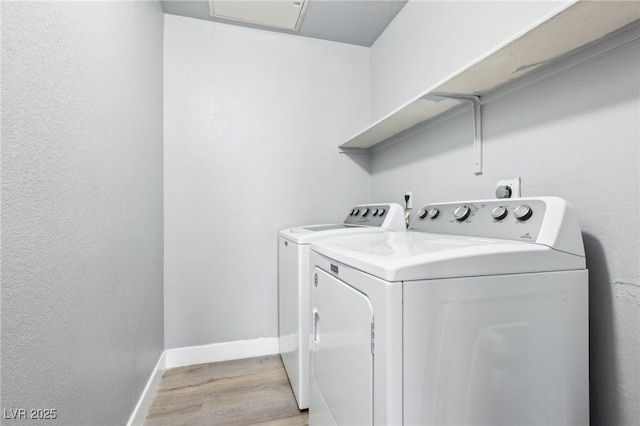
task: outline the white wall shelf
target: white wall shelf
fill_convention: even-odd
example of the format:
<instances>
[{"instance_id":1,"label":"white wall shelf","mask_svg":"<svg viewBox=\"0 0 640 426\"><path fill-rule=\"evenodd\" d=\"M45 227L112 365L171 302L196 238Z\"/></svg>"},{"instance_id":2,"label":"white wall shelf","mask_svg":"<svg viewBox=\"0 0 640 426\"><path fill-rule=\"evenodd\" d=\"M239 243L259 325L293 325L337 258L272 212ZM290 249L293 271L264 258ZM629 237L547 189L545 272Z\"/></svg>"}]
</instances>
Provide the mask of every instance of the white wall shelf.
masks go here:
<instances>
[{"instance_id":1,"label":"white wall shelf","mask_svg":"<svg viewBox=\"0 0 640 426\"><path fill-rule=\"evenodd\" d=\"M566 8L527 29L430 88L384 117L339 146L341 152L371 152L411 133L411 129L437 117L457 106L465 99L440 98L439 94L467 97L482 97L493 90L557 60L582 47L593 43L614 32L632 24L640 19L640 2L604 1L583 1L568 4ZM475 130L475 173L482 173L482 141L480 111L474 114Z\"/></svg>"}]
</instances>

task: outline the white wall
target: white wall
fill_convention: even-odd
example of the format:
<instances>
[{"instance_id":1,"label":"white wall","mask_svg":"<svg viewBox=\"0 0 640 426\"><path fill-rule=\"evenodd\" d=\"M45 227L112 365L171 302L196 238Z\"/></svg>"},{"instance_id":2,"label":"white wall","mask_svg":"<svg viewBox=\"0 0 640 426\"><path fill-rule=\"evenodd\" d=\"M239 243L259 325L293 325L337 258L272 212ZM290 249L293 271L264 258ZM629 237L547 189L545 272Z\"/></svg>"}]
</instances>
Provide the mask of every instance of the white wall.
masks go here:
<instances>
[{"instance_id":1,"label":"white wall","mask_svg":"<svg viewBox=\"0 0 640 426\"><path fill-rule=\"evenodd\" d=\"M339 155L336 146L369 123L369 52L367 48L165 15L165 343L168 348L277 336L277 231L281 228L308 223L342 221L348 208L356 203L370 202L371 191L367 157Z\"/></svg>"},{"instance_id":2,"label":"white wall","mask_svg":"<svg viewBox=\"0 0 640 426\"><path fill-rule=\"evenodd\" d=\"M523 196L554 195L564 197L575 206L581 219L590 279L590 333L591 407L592 425L637 425L640 415L640 283L638 266L639 250L640 165L639 154L640 122L640 42L636 42L525 88L496 99L484 106L484 174L477 176L473 173L471 115L467 112L374 154L372 162L373 199L387 199L412 188L414 192L416 208L429 202L491 198L498 179L522 176ZM392 62L374 49L372 63ZM390 85L405 78L403 73L387 76ZM419 86L416 75L415 80L402 82L405 87ZM403 37L394 41L400 46L407 42ZM411 68L414 62L408 61L404 67Z\"/></svg>"},{"instance_id":3,"label":"white wall","mask_svg":"<svg viewBox=\"0 0 640 426\"><path fill-rule=\"evenodd\" d=\"M125 424L163 349L162 56L163 13L159 2L2 2L2 404L4 409L57 409L57 421L40 421L68 425ZM39 420L3 420L2 424L27 424Z\"/></svg>"},{"instance_id":4,"label":"white wall","mask_svg":"<svg viewBox=\"0 0 640 426\"><path fill-rule=\"evenodd\" d=\"M568 0L558 1L440 1L410 0L371 47L371 78L372 120L377 120L495 47L557 10L566 6Z\"/></svg>"}]
</instances>

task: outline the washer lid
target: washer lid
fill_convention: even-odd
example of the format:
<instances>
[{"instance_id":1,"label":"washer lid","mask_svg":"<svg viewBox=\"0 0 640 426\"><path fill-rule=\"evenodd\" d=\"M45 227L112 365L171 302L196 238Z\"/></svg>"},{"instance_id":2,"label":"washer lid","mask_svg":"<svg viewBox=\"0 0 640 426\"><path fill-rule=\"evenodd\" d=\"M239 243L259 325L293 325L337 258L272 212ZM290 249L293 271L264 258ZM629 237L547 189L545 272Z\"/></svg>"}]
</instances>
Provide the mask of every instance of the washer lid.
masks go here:
<instances>
[{"instance_id":1,"label":"washer lid","mask_svg":"<svg viewBox=\"0 0 640 426\"><path fill-rule=\"evenodd\" d=\"M284 229L279 232L280 236L289 240L297 244L309 244L314 241L331 237L336 237L361 233L380 233L386 231L382 228L374 227L359 226L340 224L320 224L314 225L296 227Z\"/></svg>"},{"instance_id":2,"label":"washer lid","mask_svg":"<svg viewBox=\"0 0 640 426\"><path fill-rule=\"evenodd\" d=\"M324 239L311 244L311 249L329 258L388 281L400 281L537 272L580 269L585 269L585 261L583 257L556 250L541 244L514 241L407 231L409 232L391 232Z\"/></svg>"}]
</instances>

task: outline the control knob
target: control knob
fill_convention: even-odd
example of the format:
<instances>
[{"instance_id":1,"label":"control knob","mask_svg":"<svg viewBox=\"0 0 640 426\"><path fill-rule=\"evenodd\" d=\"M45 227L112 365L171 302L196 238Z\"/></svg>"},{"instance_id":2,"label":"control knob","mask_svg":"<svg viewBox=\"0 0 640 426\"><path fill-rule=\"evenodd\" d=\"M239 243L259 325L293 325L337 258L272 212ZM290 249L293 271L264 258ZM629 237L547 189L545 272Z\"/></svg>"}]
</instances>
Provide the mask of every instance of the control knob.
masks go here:
<instances>
[{"instance_id":1,"label":"control knob","mask_svg":"<svg viewBox=\"0 0 640 426\"><path fill-rule=\"evenodd\" d=\"M418 213L418 215L417 215L419 219L423 219L427 216L428 212L428 209L426 208L422 208Z\"/></svg>"},{"instance_id":2,"label":"control knob","mask_svg":"<svg viewBox=\"0 0 640 426\"><path fill-rule=\"evenodd\" d=\"M514 215L518 221L525 221L529 219L532 215L532 210L530 206L525 204L518 206L514 211Z\"/></svg>"},{"instance_id":3,"label":"control knob","mask_svg":"<svg viewBox=\"0 0 640 426\"><path fill-rule=\"evenodd\" d=\"M491 213L492 217L496 220L499 221L503 220L507 215L508 214L508 210L504 206L500 206L495 208L494 208Z\"/></svg>"},{"instance_id":4,"label":"control knob","mask_svg":"<svg viewBox=\"0 0 640 426\"><path fill-rule=\"evenodd\" d=\"M360 212L361 211L357 208L356 207L353 211L353 215L358 215Z\"/></svg>"},{"instance_id":5,"label":"control knob","mask_svg":"<svg viewBox=\"0 0 640 426\"><path fill-rule=\"evenodd\" d=\"M364 208L362 212L362 216L364 217L368 215L366 214L368 214L370 209L368 208Z\"/></svg>"},{"instance_id":6,"label":"control knob","mask_svg":"<svg viewBox=\"0 0 640 426\"><path fill-rule=\"evenodd\" d=\"M372 212L372 216L377 216L378 214L378 209L376 208L377 209L373 209Z\"/></svg>"},{"instance_id":7,"label":"control knob","mask_svg":"<svg viewBox=\"0 0 640 426\"><path fill-rule=\"evenodd\" d=\"M433 219L437 218L440 212L439 209L435 208L428 210L428 214L429 218L433 220Z\"/></svg>"},{"instance_id":8,"label":"control knob","mask_svg":"<svg viewBox=\"0 0 640 426\"><path fill-rule=\"evenodd\" d=\"M378 215L381 216L383 216L385 214L386 210L384 208L380 208L378 211Z\"/></svg>"},{"instance_id":9,"label":"control knob","mask_svg":"<svg viewBox=\"0 0 640 426\"><path fill-rule=\"evenodd\" d=\"M465 206L460 206L456 208L453 215L454 215L455 220L461 222L468 218L470 214L471 210L468 206L464 205Z\"/></svg>"}]
</instances>

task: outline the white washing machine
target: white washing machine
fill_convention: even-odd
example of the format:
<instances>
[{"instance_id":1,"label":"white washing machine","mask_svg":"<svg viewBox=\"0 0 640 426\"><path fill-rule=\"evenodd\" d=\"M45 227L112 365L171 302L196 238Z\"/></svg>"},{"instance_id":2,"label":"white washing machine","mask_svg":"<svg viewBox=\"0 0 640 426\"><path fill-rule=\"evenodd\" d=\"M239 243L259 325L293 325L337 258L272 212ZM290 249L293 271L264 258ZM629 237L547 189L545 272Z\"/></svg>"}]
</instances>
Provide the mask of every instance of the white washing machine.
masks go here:
<instances>
[{"instance_id":1,"label":"white washing machine","mask_svg":"<svg viewBox=\"0 0 640 426\"><path fill-rule=\"evenodd\" d=\"M581 235L575 212L557 196L438 204L426 206L412 221L409 231L402 233L382 233L325 239L311 244L312 303L313 307L310 418L312 425L589 425L588 334L588 278Z\"/></svg>"},{"instance_id":2,"label":"white washing machine","mask_svg":"<svg viewBox=\"0 0 640 426\"><path fill-rule=\"evenodd\" d=\"M351 209L343 223L303 226L284 229L279 232L278 267L279 295L279 350L300 410L308 408L309 370L309 344L310 302L309 263L310 243L327 237L361 234L379 233L385 231L404 231L406 227L402 207L397 203L360 205Z\"/></svg>"}]
</instances>

